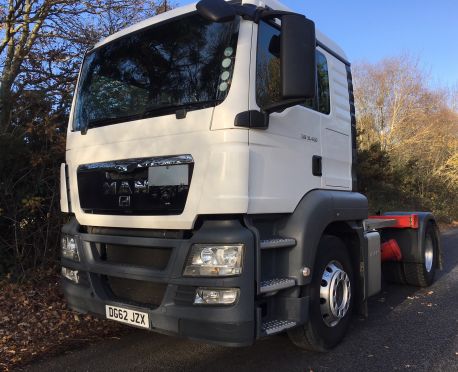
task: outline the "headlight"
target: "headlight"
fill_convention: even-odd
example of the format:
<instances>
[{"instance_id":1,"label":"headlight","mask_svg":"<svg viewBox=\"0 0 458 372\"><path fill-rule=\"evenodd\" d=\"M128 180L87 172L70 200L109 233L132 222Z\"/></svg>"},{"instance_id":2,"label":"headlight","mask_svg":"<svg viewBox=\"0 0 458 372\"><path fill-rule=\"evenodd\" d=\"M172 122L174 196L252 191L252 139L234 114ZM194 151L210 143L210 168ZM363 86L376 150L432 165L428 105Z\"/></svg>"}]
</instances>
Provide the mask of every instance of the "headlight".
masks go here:
<instances>
[{"instance_id":1,"label":"headlight","mask_svg":"<svg viewBox=\"0 0 458 372\"><path fill-rule=\"evenodd\" d=\"M62 239L61 245L61 249L62 257L64 257L72 260L79 261L79 257L76 240L75 237L69 236L63 236Z\"/></svg>"},{"instance_id":2,"label":"headlight","mask_svg":"<svg viewBox=\"0 0 458 372\"><path fill-rule=\"evenodd\" d=\"M240 275L242 272L242 264L243 250L244 246L242 244L234 245L219 245L197 244L192 246L191 252L188 258L186 266L183 275L188 276L231 276Z\"/></svg>"}]
</instances>

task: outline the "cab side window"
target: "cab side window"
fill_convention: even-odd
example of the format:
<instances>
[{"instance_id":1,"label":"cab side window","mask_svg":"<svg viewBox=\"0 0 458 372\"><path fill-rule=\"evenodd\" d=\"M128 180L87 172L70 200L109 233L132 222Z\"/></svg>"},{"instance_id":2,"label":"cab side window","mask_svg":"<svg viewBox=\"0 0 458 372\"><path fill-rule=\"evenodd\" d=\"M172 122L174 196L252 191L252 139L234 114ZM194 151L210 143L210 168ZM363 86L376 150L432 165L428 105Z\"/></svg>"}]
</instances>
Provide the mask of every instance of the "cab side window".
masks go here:
<instances>
[{"instance_id":1,"label":"cab side window","mask_svg":"<svg viewBox=\"0 0 458 372\"><path fill-rule=\"evenodd\" d=\"M259 26L256 77L256 94L258 106L263 107L276 102L280 101L280 61L277 45L278 47L280 33L279 29L261 20ZM317 90L314 98L306 101L304 106L325 114L330 114L330 96L328 67L326 57L320 51L316 51L317 75Z\"/></svg>"},{"instance_id":2,"label":"cab side window","mask_svg":"<svg viewBox=\"0 0 458 372\"><path fill-rule=\"evenodd\" d=\"M321 52L317 51L316 53L317 69L317 79L318 85L316 98L318 102L318 111L325 114L330 114L330 99L329 78L328 67L326 57Z\"/></svg>"}]
</instances>

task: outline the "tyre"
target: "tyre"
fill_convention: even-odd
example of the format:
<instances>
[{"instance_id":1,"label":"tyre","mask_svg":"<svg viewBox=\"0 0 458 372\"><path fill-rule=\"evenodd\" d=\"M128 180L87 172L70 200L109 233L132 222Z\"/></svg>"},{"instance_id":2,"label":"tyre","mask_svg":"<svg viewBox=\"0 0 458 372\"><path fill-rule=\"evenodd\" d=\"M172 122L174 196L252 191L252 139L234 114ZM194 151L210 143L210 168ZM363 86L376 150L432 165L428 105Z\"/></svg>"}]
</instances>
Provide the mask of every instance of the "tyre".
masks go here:
<instances>
[{"instance_id":1,"label":"tyre","mask_svg":"<svg viewBox=\"0 0 458 372\"><path fill-rule=\"evenodd\" d=\"M399 284L406 284L406 280L404 272L403 264L400 262L386 262L382 264L382 269L383 277L387 282Z\"/></svg>"},{"instance_id":2,"label":"tyre","mask_svg":"<svg viewBox=\"0 0 458 372\"><path fill-rule=\"evenodd\" d=\"M288 332L291 341L297 346L307 350L324 352L336 346L344 337L350 323L354 299L354 277L350 257L345 245L342 240L334 236L326 235L321 238L317 251L311 284L307 286L306 291L310 299L309 315L307 323Z\"/></svg>"},{"instance_id":3,"label":"tyre","mask_svg":"<svg viewBox=\"0 0 458 372\"><path fill-rule=\"evenodd\" d=\"M404 272L407 284L415 286L424 287L430 286L434 281L438 258L438 237L434 223L429 222L426 228L422 249L423 263L404 263Z\"/></svg>"}]
</instances>

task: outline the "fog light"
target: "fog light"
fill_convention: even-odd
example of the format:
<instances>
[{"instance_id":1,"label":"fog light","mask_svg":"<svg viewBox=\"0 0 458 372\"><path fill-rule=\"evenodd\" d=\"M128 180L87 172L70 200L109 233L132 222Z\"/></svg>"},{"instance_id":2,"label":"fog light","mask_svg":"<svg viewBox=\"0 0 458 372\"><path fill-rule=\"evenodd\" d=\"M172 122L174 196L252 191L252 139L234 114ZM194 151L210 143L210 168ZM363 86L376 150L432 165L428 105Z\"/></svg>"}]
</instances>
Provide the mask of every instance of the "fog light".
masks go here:
<instances>
[{"instance_id":1,"label":"fog light","mask_svg":"<svg viewBox=\"0 0 458 372\"><path fill-rule=\"evenodd\" d=\"M240 290L237 288L220 289L214 288L198 288L196 292L194 303L196 305L231 305L235 303L238 299Z\"/></svg>"},{"instance_id":2,"label":"fog light","mask_svg":"<svg viewBox=\"0 0 458 372\"><path fill-rule=\"evenodd\" d=\"M77 270L73 270L63 267L62 266L61 272L62 276L63 276L71 281L75 283L79 283L80 277L79 278L79 273Z\"/></svg>"},{"instance_id":3,"label":"fog light","mask_svg":"<svg viewBox=\"0 0 458 372\"><path fill-rule=\"evenodd\" d=\"M73 260L78 261L80 260L77 248L77 245L75 237L69 236L64 236L62 237L61 246L61 252L63 257Z\"/></svg>"},{"instance_id":4,"label":"fog light","mask_svg":"<svg viewBox=\"0 0 458 372\"><path fill-rule=\"evenodd\" d=\"M183 273L186 276L231 276L240 275L242 272L242 261L244 248L243 244L226 245L208 244L196 244L193 245Z\"/></svg>"}]
</instances>

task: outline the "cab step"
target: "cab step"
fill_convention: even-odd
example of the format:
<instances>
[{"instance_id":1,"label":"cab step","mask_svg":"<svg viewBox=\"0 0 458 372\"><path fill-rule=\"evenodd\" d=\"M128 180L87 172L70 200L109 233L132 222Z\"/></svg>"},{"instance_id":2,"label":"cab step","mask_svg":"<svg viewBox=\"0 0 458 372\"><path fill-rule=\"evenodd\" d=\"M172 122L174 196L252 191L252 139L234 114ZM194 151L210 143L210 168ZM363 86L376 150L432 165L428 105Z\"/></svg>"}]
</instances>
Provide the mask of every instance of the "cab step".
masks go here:
<instances>
[{"instance_id":1,"label":"cab step","mask_svg":"<svg viewBox=\"0 0 458 372\"><path fill-rule=\"evenodd\" d=\"M296 322L287 320L269 320L271 321L264 322L261 327L262 332L266 334L266 335L270 335L279 333L291 328L295 327L297 324Z\"/></svg>"},{"instance_id":2,"label":"cab step","mask_svg":"<svg viewBox=\"0 0 458 372\"><path fill-rule=\"evenodd\" d=\"M272 239L261 240L260 243L260 248L263 249L270 249L283 248L292 247L296 245L296 240L292 238L270 238Z\"/></svg>"},{"instance_id":3,"label":"cab step","mask_svg":"<svg viewBox=\"0 0 458 372\"><path fill-rule=\"evenodd\" d=\"M277 292L281 290L293 287L296 285L296 280L291 278L276 278L272 279L266 280L260 283L260 293L263 294L275 292Z\"/></svg>"}]
</instances>

